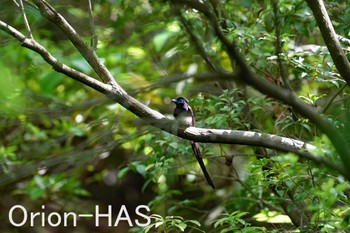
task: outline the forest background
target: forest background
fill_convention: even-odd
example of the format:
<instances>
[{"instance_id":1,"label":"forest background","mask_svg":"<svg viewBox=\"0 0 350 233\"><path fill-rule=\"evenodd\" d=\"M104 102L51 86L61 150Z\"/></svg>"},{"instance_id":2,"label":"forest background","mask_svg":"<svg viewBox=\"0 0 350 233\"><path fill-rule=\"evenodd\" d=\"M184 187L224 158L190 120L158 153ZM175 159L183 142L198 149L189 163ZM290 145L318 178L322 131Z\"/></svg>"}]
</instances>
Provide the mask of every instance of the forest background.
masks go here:
<instances>
[{"instance_id":1,"label":"forest background","mask_svg":"<svg viewBox=\"0 0 350 233\"><path fill-rule=\"evenodd\" d=\"M2 232L287 232L349 232L350 212L350 144L346 141L350 134L349 90L350 76L349 51L350 9L348 0L327 1L317 0L215 0L201 1L193 0L153 1L149 0L47 1L2 0L0 12L0 212L0 228ZM10 224L8 214L11 207L19 204L32 211L56 212L92 213L96 204L106 209L111 204L117 216L122 205L126 206L132 219L138 219L135 209L140 205L147 205L152 222L147 227L131 226L127 220L112 228L105 222L98 227L88 219L80 220L78 226L25 226L17 228ZM196 127L182 128L173 123L171 99L182 95L189 99L196 117ZM206 166L216 186L215 191L207 184L193 155L188 139L199 142Z\"/></svg>"}]
</instances>

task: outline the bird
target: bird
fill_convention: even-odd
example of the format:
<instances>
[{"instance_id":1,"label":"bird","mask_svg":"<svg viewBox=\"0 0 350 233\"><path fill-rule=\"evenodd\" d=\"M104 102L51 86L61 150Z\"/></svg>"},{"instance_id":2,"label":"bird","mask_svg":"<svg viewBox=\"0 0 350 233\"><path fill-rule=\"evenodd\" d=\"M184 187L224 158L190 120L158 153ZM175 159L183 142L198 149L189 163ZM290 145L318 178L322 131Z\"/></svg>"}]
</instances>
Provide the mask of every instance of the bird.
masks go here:
<instances>
[{"instance_id":1,"label":"bird","mask_svg":"<svg viewBox=\"0 0 350 233\"><path fill-rule=\"evenodd\" d=\"M174 99L172 99L172 101L176 106L173 114L179 125L188 127L191 126L195 126L195 120L192 108L189 106L189 102L186 98L182 97L178 97ZM204 164L201 153L199 147L197 143L193 141L190 141L192 149L197 160L201 168L207 182L214 190L215 188L214 184Z\"/></svg>"}]
</instances>

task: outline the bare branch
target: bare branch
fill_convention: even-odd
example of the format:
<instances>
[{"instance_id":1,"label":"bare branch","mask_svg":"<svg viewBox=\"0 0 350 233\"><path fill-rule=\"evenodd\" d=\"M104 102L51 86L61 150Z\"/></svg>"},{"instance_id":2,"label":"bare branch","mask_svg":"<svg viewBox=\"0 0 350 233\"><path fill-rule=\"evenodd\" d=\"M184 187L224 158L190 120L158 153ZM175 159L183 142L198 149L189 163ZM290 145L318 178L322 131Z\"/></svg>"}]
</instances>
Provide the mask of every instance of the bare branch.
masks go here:
<instances>
[{"instance_id":1,"label":"bare branch","mask_svg":"<svg viewBox=\"0 0 350 233\"><path fill-rule=\"evenodd\" d=\"M81 38L71 25L66 21L64 17L59 14L53 7L43 0L32 0L37 6L43 16L52 22L62 30L64 34L68 37L73 44L88 62L103 82L111 85L112 89L108 88L102 92L105 94L112 100L116 101L124 107L129 110L142 119L148 122L165 118L163 115L146 106L135 99L128 94L114 79L110 72L100 60L96 54Z\"/></svg>"},{"instance_id":2,"label":"bare branch","mask_svg":"<svg viewBox=\"0 0 350 233\"><path fill-rule=\"evenodd\" d=\"M138 88L136 89L138 90L128 90L129 95L135 95L139 93L143 93L148 92L161 87L166 87L170 85L171 84L190 79L196 80L198 82L209 82L222 81L226 81L229 79L235 80L239 79L239 74L237 73L231 73L219 71L214 71L216 72L198 73L189 75L187 74L180 74L182 73L161 77L156 81L150 83L149 85L142 87L142 89Z\"/></svg>"},{"instance_id":3,"label":"bare branch","mask_svg":"<svg viewBox=\"0 0 350 233\"><path fill-rule=\"evenodd\" d=\"M103 93L107 90L112 88L111 86L103 83L78 71L77 71L70 67L66 65L61 63L42 46L33 39L26 38L25 36L14 28L0 20L0 29L5 31L16 39L20 42L22 46L30 49L36 52L42 56L45 61L53 67L53 69L70 77L90 87Z\"/></svg>"},{"instance_id":4,"label":"bare branch","mask_svg":"<svg viewBox=\"0 0 350 233\"><path fill-rule=\"evenodd\" d=\"M250 131L231 130L215 129L209 129L193 127L188 127L183 131L182 129L178 130L178 136L199 142L212 143L234 144L254 146L262 147L267 148L274 149L279 151L290 152L294 153L302 157L315 162L319 164L323 164L330 168L340 172L342 175L346 176L347 172L343 167L337 165L323 157L315 156L310 153L314 152L317 148L310 144L297 140L293 139L270 134Z\"/></svg>"},{"instance_id":5,"label":"bare branch","mask_svg":"<svg viewBox=\"0 0 350 233\"><path fill-rule=\"evenodd\" d=\"M310 8L313 12L315 19L321 32L323 38L330 53L335 65L337 68L340 74L349 86L350 84L350 64L346 56L343 51L330 19L324 4L322 0L306 0L306 1Z\"/></svg>"},{"instance_id":6,"label":"bare branch","mask_svg":"<svg viewBox=\"0 0 350 233\"><path fill-rule=\"evenodd\" d=\"M91 66L104 83L112 84L116 87L118 86L113 77L97 56L94 50L86 44L84 40L80 37L73 27L67 22L65 18L61 15L50 5L46 1L42 0L33 0L43 16L47 19L53 23L62 30L62 31L69 39L82 55Z\"/></svg>"},{"instance_id":7,"label":"bare branch","mask_svg":"<svg viewBox=\"0 0 350 233\"><path fill-rule=\"evenodd\" d=\"M21 7L20 6L16 1L17 0L12 0L17 7Z\"/></svg>"}]
</instances>

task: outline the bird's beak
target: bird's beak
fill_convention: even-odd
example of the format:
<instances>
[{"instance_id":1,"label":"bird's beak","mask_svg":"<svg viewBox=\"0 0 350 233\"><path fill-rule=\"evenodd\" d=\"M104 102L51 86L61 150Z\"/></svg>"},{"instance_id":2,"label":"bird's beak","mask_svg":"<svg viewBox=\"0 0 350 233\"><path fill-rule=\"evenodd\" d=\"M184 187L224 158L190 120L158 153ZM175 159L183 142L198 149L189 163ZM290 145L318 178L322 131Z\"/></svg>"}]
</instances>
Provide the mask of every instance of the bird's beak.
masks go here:
<instances>
[{"instance_id":1,"label":"bird's beak","mask_svg":"<svg viewBox=\"0 0 350 233\"><path fill-rule=\"evenodd\" d=\"M170 100L175 103L177 103L177 100L175 99Z\"/></svg>"}]
</instances>

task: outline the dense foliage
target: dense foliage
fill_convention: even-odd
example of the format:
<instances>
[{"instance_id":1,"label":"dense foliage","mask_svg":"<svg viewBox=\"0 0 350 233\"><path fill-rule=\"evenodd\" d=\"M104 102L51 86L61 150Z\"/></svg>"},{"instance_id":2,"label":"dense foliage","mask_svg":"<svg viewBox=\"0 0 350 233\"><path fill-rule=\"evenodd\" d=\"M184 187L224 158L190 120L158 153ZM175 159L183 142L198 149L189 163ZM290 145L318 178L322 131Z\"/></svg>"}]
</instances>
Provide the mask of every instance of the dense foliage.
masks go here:
<instances>
[{"instance_id":1,"label":"dense foliage","mask_svg":"<svg viewBox=\"0 0 350 233\"><path fill-rule=\"evenodd\" d=\"M334 168L290 153L257 146L213 144L200 143L205 163L218 189L213 190L206 183L187 141L151 126L102 94L53 70L39 55L23 47L5 31L0 30L0 191L1 203L0 228L2 232L39 232L42 226L31 227L27 225L14 231L8 220L8 210L17 203L34 212L41 211L44 204L47 211L88 213L94 211L96 205L106 208L111 204L116 213L125 204L133 219L137 218L134 212L139 204L149 205L152 222L148 227L129 226L127 220L117 227L108 227L107 222L96 228L90 219L81 220L77 227L68 226L58 230L48 227L46 232L60 232L67 229L71 232L295 232L350 232L350 181ZM239 79L231 80L209 75L217 70L234 71L239 70L239 65L233 62L205 14L184 1L162 1L132 0L110 1L93 1L93 14L98 42L96 52L117 81L129 94L150 107L170 117L174 107L170 100L177 96L187 96L194 111L198 127L253 131L278 135L305 141L318 147L312 154L340 166L344 165L330 140L318 126L287 104L259 92ZM346 136L349 125L349 91L346 83L339 74L323 40L312 13L304 0L231 0L201 1L217 15L224 35L235 44L245 61L257 76L279 87L288 89L328 120ZM92 77L98 78L93 70L60 30L44 18L33 3L24 1L24 7L34 38L61 62ZM86 42L90 44L91 32L87 1L60 1L48 1L73 26ZM345 52L349 50L350 17L349 0L339 1L325 1L328 12ZM1 2L0 19L27 35L20 8L12 0Z\"/></svg>"}]
</instances>

